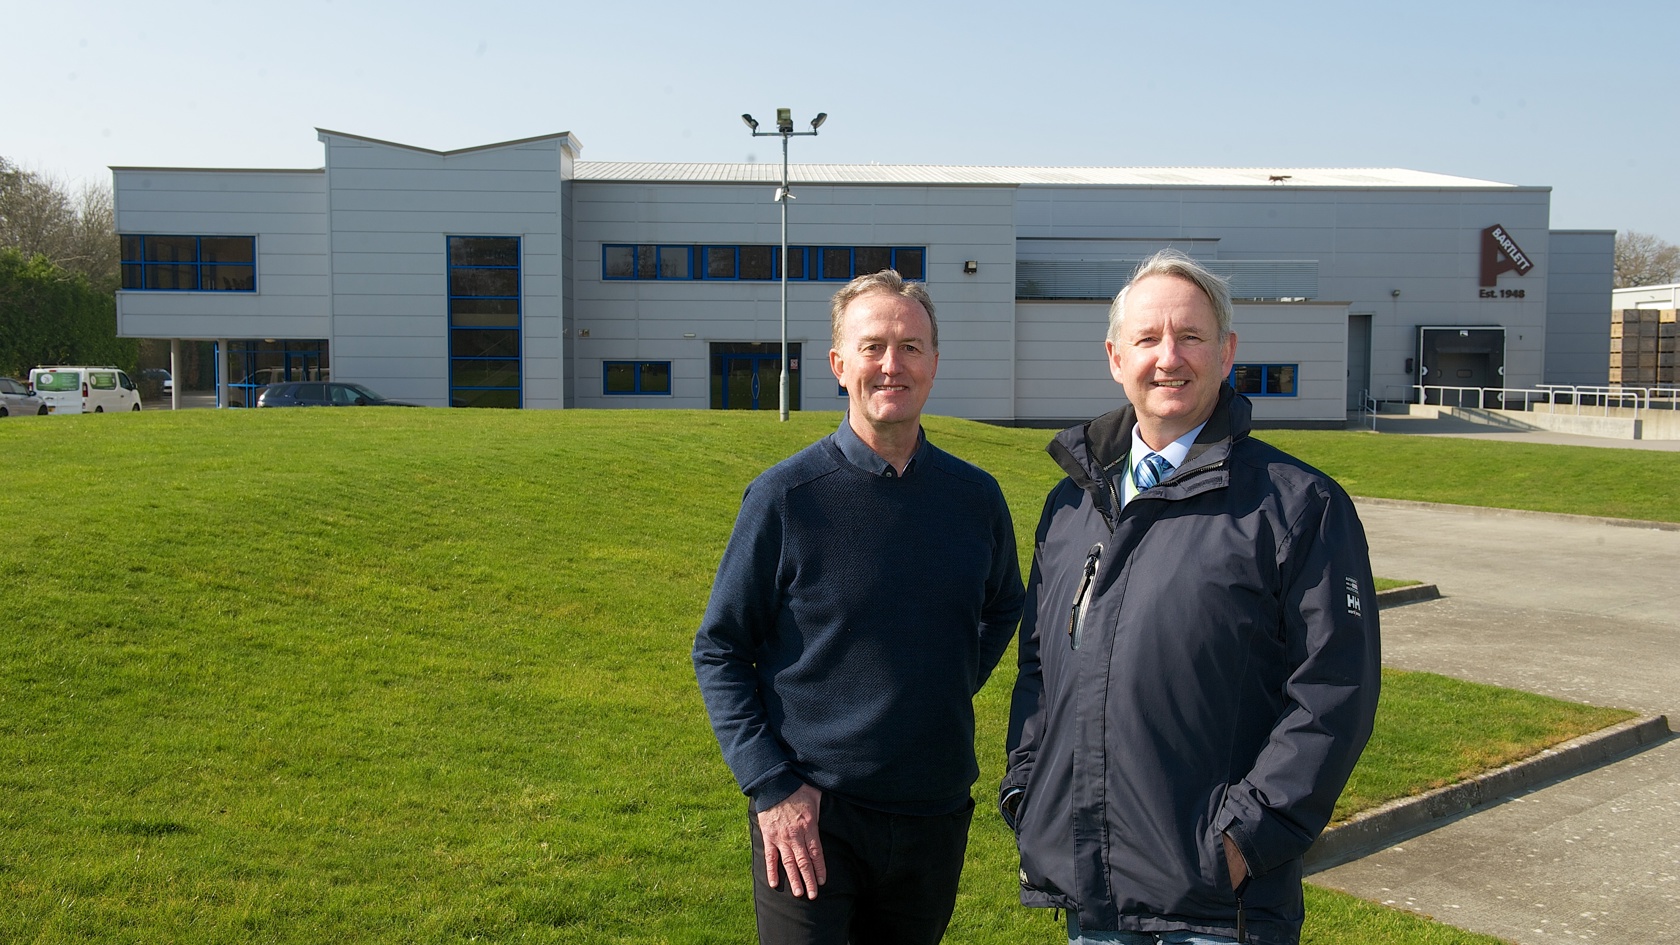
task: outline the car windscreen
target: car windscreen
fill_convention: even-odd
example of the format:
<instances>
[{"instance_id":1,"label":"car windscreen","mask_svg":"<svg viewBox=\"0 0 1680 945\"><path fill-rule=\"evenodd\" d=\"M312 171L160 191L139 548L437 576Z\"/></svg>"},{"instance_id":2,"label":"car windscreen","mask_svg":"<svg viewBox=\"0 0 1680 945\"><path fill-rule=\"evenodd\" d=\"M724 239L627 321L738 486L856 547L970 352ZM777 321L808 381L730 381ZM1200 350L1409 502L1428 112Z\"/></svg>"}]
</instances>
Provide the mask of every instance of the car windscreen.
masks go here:
<instances>
[{"instance_id":1,"label":"car windscreen","mask_svg":"<svg viewBox=\"0 0 1680 945\"><path fill-rule=\"evenodd\" d=\"M79 374L75 372L45 372L35 376L35 386L38 391L66 392L79 390L81 380Z\"/></svg>"}]
</instances>

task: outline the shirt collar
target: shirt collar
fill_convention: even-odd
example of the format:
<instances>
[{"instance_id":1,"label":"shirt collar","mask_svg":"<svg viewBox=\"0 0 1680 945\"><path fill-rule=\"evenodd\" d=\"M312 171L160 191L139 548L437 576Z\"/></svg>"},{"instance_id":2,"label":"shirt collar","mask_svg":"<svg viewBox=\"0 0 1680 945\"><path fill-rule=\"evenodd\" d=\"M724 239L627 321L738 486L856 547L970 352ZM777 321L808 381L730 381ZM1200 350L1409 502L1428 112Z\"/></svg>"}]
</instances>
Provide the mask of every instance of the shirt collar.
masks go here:
<instances>
[{"instance_id":1,"label":"shirt collar","mask_svg":"<svg viewBox=\"0 0 1680 945\"><path fill-rule=\"evenodd\" d=\"M1159 451L1153 450L1141 439L1137 426L1133 427L1131 435L1132 439L1131 453L1128 462L1128 468L1132 468L1145 457L1151 453L1159 453L1175 470L1183 464L1191 447L1206 424L1206 420Z\"/></svg>"},{"instance_id":2,"label":"shirt collar","mask_svg":"<svg viewBox=\"0 0 1680 945\"><path fill-rule=\"evenodd\" d=\"M891 478L898 478L901 474L865 444L850 425L848 414L842 416L841 423L833 438L842 455L853 465L871 474ZM926 445L925 430L919 429L916 449L902 474L908 476L914 471Z\"/></svg>"}]
</instances>

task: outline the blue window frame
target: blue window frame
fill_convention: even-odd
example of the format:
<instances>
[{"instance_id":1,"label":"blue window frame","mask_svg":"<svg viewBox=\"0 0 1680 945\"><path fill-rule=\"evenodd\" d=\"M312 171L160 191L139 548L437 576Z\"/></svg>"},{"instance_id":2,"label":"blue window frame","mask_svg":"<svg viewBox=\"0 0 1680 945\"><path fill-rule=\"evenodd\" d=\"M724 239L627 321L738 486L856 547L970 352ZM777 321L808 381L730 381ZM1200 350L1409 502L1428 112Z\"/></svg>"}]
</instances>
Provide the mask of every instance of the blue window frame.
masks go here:
<instances>
[{"instance_id":1,"label":"blue window frame","mask_svg":"<svg viewBox=\"0 0 1680 945\"><path fill-rule=\"evenodd\" d=\"M1297 397L1298 364L1234 364L1229 380L1238 392L1251 397Z\"/></svg>"},{"instance_id":2,"label":"blue window frame","mask_svg":"<svg viewBox=\"0 0 1680 945\"><path fill-rule=\"evenodd\" d=\"M608 281L700 280L715 281L775 281L780 279L780 245L740 244L669 245L665 244L602 244L602 279ZM910 281L926 281L926 247L854 246L789 246L787 278L791 281L843 281L891 268Z\"/></svg>"},{"instance_id":3,"label":"blue window frame","mask_svg":"<svg viewBox=\"0 0 1680 945\"><path fill-rule=\"evenodd\" d=\"M125 290L256 292L255 236L206 236L123 234L120 239L122 286Z\"/></svg>"},{"instance_id":4,"label":"blue window frame","mask_svg":"<svg viewBox=\"0 0 1680 945\"><path fill-rule=\"evenodd\" d=\"M450 397L451 406L517 408L522 406L521 313L521 241L519 237L451 236L446 238L449 323Z\"/></svg>"},{"instance_id":5,"label":"blue window frame","mask_svg":"<svg viewBox=\"0 0 1680 945\"><path fill-rule=\"evenodd\" d=\"M603 393L607 395L670 395L672 391L671 361L603 361Z\"/></svg>"}]
</instances>

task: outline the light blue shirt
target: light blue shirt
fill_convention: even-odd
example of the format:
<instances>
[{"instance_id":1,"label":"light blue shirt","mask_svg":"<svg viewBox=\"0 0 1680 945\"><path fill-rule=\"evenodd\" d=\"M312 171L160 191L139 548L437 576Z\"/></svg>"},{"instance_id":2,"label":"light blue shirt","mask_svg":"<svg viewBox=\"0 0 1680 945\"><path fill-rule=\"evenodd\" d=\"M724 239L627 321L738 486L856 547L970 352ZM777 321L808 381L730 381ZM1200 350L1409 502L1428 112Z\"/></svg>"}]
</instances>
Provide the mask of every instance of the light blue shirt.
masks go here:
<instances>
[{"instance_id":1,"label":"light blue shirt","mask_svg":"<svg viewBox=\"0 0 1680 945\"><path fill-rule=\"evenodd\" d=\"M1153 450L1144 443L1135 425L1132 431L1132 445L1121 478L1123 504L1128 503L1138 494L1133 480L1132 471L1150 453L1157 453L1171 465L1172 470L1162 477L1163 481L1183 464L1193 443L1205 425L1206 420L1161 450Z\"/></svg>"}]
</instances>

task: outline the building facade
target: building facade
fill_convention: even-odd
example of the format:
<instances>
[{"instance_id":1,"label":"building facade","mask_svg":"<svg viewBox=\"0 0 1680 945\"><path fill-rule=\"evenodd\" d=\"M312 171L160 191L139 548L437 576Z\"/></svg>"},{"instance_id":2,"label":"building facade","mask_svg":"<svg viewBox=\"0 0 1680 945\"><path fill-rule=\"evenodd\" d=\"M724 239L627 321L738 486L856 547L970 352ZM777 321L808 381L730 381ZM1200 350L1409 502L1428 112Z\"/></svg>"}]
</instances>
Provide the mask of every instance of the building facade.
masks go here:
<instances>
[{"instance_id":1,"label":"building facade","mask_svg":"<svg viewBox=\"0 0 1680 945\"><path fill-rule=\"evenodd\" d=\"M938 308L942 360L930 412L993 421L1054 425L1111 409L1119 395L1102 358L1107 305L1140 259L1171 245L1232 280L1239 343L1234 382L1254 398L1259 422L1339 425L1358 400L1416 401L1419 384L1523 388L1566 376L1574 383L1604 382L1612 233L1549 230L1550 190L1398 169L1016 168L794 164L787 258L789 355L795 409L843 409L846 400L828 369L828 297L852 276L889 267L927 283ZM117 305L122 336L217 341L224 403L243 403L260 384L319 376L364 382L388 397L431 405L576 408L774 409L778 404L782 260L778 165L582 162L580 141L568 133L442 153L323 129L324 167L308 170L113 168L125 274Z\"/></svg>"}]
</instances>

